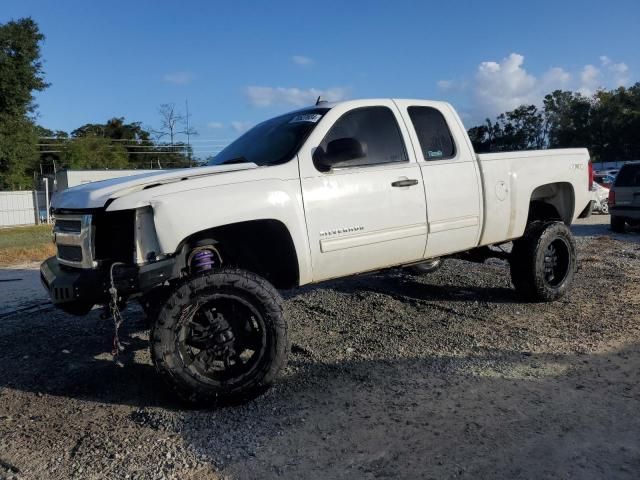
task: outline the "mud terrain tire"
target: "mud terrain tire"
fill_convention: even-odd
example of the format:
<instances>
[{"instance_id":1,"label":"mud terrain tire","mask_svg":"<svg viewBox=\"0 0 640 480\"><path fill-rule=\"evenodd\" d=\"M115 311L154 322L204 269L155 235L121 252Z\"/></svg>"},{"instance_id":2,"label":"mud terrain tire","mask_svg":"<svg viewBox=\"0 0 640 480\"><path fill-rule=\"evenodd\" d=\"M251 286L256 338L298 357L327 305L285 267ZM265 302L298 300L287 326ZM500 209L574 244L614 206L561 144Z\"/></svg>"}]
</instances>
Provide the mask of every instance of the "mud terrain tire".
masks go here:
<instances>
[{"instance_id":1,"label":"mud terrain tire","mask_svg":"<svg viewBox=\"0 0 640 480\"><path fill-rule=\"evenodd\" d=\"M272 285L258 275L240 269L226 269L188 279L175 289L164 304L151 328L151 356L157 370L168 386L185 402L199 406L214 406L244 402L261 394L272 384L280 371L285 367L289 348L287 326L283 311L282 298ZM232 352L236 355L232 361L228 355L229 349L224 350L224 359L220 360L220 342L228 339L229 331L233 332ZM240 354L242 338L249 347L242 351L252 356L244 364ZM222 332L219 318L226 329Z\"/></svg>"},{"instance_id":2,"label":"mud terrain tire","mask_svg":"<svg viewBox=\"0 0 640 480\"><path fill-rule=\"evenodd\" d=\"M524 236L514 242L510 260L511 279L517 291L527 300L545 302L553 301L563 296L570 286L576 271L576 250L575 241L569 228L563 222L534 222L527 227Z\"/></svg>"}]
</instances>

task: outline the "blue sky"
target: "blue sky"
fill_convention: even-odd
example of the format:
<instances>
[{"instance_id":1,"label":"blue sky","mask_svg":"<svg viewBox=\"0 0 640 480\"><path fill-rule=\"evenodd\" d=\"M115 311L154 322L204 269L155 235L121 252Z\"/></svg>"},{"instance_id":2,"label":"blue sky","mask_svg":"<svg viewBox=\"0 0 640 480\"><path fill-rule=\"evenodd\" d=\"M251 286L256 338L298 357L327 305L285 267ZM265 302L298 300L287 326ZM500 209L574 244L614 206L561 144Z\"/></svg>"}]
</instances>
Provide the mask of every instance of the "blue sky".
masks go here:
<instances>
[{"instance_id":1,"label":"blue sky","mask_svg":"<svg viewBox=\"0 0 640 480\"><path fill-rule=\"evenodd\" d=\"M544 93L556 88L579 89L587 94L599 87L626 86L640 80L640 1L490 1L390 2L362 1L287 2L135 1L120 2L3 0L0 21L32 15L47 38L42 49L47 80L52 86L37 96L39 123L49 128L69 131L87 122L101 122L118 115L152 128L158 126L158 106L163 103L174 103L181 109L188 98L192 123L199 133L195 141L202 155L215 148L216 140L225 141L262 119L312 102L319 92L330 99L373 97L413 97L451 100L468 124L522 103L538 103Z\"/></svg>"}]
</instances>

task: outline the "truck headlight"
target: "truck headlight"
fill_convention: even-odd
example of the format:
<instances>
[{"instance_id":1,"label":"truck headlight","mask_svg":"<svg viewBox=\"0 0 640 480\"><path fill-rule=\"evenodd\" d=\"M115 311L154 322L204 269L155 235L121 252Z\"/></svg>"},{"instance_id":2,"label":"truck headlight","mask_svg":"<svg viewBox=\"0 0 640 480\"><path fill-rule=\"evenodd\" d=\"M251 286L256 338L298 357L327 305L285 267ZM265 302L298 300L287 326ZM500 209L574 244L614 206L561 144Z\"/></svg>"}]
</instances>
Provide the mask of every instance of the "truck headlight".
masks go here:
<instances>
[{"instance_id":1,"label":"truck headlight","mask_svg":"<svg viewBox=\"0 0 640 480\"><path fill-rule=\"evenodd\" d=\"M135 238L134 263L139 264L147 263L157 260L160 253L160 248L155 227L154 216L152 207L148 206L146 207L135 209L134 240Z\"/></svg>"}]
</instances>

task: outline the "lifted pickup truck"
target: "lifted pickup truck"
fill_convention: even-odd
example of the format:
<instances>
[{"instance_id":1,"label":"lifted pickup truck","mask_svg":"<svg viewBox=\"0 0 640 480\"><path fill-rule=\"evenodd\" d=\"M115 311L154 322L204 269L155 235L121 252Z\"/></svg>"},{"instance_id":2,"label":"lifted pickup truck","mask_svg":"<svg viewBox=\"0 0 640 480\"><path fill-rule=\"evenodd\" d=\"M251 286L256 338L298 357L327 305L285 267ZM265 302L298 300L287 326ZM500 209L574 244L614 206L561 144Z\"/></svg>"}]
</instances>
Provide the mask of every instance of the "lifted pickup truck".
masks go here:
<instances>
[{"instance_id":1,"label":"lifted pickup truck","mask_svg":"<svg viewBox=\"0 0 640 480\"><path fill-rule=\"evenodd\" d=\"M289 347L281 297L277 290L392 267L408 267L427 271L436 267L443 257L455 255L474 260L485 259L498 251L488 247L514 241L509 258L513 284L526 300L551 301L566 293L576 270L575 242L568 227L574 219L591 213L592 168L586 148L476 155L459 117L448 103L417 100L372 99L331 103L324 102L265 121L253 128L218 154L208 166L114 179L72 188L57 195L53 201L57 255L42 263L41 278L54 303L69 313L86 314L96 303L121 307L127 299L139 298L151 321L151 354L158 371L179 396L190 402L210 404L248 399L268 388L285 364Z\"/></svg>"}]
</instances>

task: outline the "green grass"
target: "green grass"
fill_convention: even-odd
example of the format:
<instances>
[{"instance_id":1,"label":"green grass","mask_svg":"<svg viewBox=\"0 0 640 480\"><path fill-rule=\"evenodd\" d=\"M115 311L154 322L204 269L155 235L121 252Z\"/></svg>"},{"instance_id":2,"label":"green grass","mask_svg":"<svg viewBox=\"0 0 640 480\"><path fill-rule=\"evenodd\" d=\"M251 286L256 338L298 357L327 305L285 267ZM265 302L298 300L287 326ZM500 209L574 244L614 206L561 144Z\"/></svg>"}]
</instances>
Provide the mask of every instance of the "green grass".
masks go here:
<instances>
[{"instance_id":1,"label":"green grass","mask_svg":"<svg viewBox=\"0 0 640 480\"><path fill-rule=\"evenodd\" d=\"M52 229L51 225L44 224L44 225L4 228L0 229L0 265L4 266L35 261L41 261L54 254L55 250L52 241L51 233Z\"/></svg>"},{"instance_id":2,"label":"green grass","mask_svg":"<svg viewBox=\"0 0 640 480\"><path fill-rule=\"evenodd\" d=\"M51 231L53 226L47 224L30 226L5 228L0 229L0 249L14 247L22 247L26 248L40 245L44 243L52 243Z\"/></svg>"}]
</instances>

